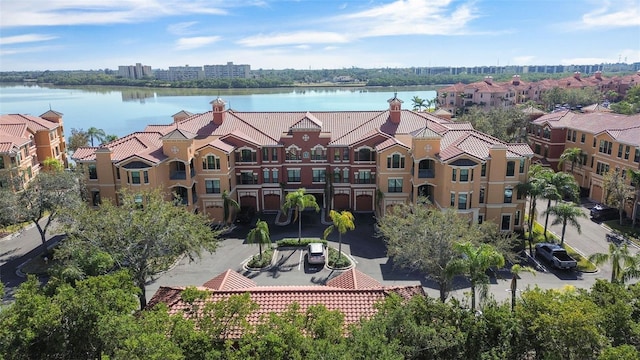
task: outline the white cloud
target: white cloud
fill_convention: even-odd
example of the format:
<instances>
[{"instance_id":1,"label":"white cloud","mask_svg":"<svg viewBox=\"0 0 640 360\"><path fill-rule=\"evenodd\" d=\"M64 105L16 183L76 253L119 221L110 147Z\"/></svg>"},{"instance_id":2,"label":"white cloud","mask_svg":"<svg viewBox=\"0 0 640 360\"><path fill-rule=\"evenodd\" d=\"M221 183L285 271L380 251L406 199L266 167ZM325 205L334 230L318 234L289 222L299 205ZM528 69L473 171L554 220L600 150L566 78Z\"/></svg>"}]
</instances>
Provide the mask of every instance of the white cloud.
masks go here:
<instances>
[{"instance_id":1,"label":"white cloud","mask_svg":"<svg viewBox=\"0 0 640 360\"><path fill-rule=\"evenodd\" d=\"M397 0L397 1L355 13L336 17L334 20L339 23L344 23L348 29L358 37L369 37L403 35L455 35L465 33L467 24L478 16L471 2L461 4L451 9L452 0L439 0L435 1L421 0Z\"/></svg>"},{"instance_id":2,"label":"white cloud","mask_svg":"<svg viewBox=\"0 0 640 360\"><path fill-rule=\"evenodd\" d=\"M0 15L0 27L10 27L70 25L95 25L136 22L171 15L204 14L223 15L227 12L221 7L210 6L211 1L201 0L113 0L100 2L81 0L57 0L53 1L31 0L2 0L2 15Z\"/></svg>"},{"instance_id":3,"label":"white cloud","mask_svg":"<svg viewBox=\"0 0 640 360\"><path fill-rule=\"evenodd\" d=\"M606 1L601 7L583 15L582 18L582 26L587 28L618 27L627 27L640 26L640 9L637 0L629 0L625 1L617 0L613 2Z\"/></svg>"},{"instance_id":4,"label":"white cloud","mask_svg":"<svg viewBox=\"0 0 640 360\"><path fill-rule=\"evenodd\" d=\"M0 45L5 45L26 43L37 42L52 40L57 38L56 36L40 34L26 34L22 35L13 36L5 37L0 37Z\"/></svg>"},{"instance_id":5,"label":"white cloud","mask_svg":"<svg viewBox=\"0 0 640 360\"><path fill-rule=\"evenodd\" d=\"M199 23L196 21L193 21L189 22L183 22L179 23L171 24L167 26L167 32L168 32L175 35L187 35L194 34L195 32L193 28L193 26L197 25Z\"/></svg>"},{"instance_id":6,"label":"white cloud","mask_svg":"<svg viewBox=\"0 0 640 360\"><path fill-rule=\"evenodd\" d=\"M176 49L181 50L187 50L199 48L216 42L222 38L219 36L200 36L196 37L182 38L178 39L176 43Z\"/></svg>"},{"instance_id":7,"label":"white cloud","mask_svg":"<svg viewBox=\"0 0 640 360\"><path fill-rule=\"evenodd\" d=\"M347 37L338 33L330 32L304 31L298 32L274 34L262 34L245 38L238 41L238 44L250 47L267 46L292 45L303 44L345 43L349 41Z\"/></svg>"}]
</instances>

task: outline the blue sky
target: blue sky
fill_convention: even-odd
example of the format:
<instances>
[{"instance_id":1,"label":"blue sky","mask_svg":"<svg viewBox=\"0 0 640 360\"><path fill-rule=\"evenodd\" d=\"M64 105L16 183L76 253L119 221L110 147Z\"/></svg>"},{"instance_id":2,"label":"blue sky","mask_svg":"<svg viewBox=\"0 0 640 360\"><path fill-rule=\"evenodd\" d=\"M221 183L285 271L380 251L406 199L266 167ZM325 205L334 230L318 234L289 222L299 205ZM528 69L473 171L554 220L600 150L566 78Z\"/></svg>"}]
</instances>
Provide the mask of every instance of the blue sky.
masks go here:
<instances>
[{"instance_id":1,"label":"blue sky","mask_svg":"<svg viewBox=\"0 0 640 360\"><path fill-rule=\"evenodd\" d=\"M640 61L640 0L376 0L308 0L0 0L0 71L25 70L117 69L117 65L130 65L140 62L155 69L186 65L195 66L226 63L249 64L252 69L312 69L362 67L366 68L389 67L568 64L585 64Z\"/></svg>"}]
</instances>

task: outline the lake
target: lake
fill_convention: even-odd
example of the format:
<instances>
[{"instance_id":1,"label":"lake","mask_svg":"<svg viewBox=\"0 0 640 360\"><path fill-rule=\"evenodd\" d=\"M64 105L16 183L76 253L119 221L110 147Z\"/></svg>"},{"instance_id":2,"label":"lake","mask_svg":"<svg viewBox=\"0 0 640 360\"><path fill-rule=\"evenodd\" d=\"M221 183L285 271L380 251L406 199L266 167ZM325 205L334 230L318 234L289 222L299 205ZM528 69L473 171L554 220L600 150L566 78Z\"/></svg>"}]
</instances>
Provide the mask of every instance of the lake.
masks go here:
<instances>
[{"instance_id":1,"label":"lake","mask_svg":"<svg viewBox=\"0 0 640 360\"><path fill-rule=\"evenodd\" d=\"M393 97L395 91L404 103L404 108L412 108L412 97L417 96L423 99L432 99L436 97L435 87L359 88L290 88L268 89L160 89L94 86L62 87L49 87L37 85L0 85L0 114L14 113L29 114L37 116L51 109L62 113L67 137L73 128L86 130L91 127L103 129L108 134L114 134L120 137L136 131L140 131L150 124L167 124L172 122L172 115L182 110L199 113L211 110L210 102L219 96L227 103L227 108L239 111L267 112L272 111L347 111L384 110L388 108L387 100Z\"/></svg>"}]
</instances>

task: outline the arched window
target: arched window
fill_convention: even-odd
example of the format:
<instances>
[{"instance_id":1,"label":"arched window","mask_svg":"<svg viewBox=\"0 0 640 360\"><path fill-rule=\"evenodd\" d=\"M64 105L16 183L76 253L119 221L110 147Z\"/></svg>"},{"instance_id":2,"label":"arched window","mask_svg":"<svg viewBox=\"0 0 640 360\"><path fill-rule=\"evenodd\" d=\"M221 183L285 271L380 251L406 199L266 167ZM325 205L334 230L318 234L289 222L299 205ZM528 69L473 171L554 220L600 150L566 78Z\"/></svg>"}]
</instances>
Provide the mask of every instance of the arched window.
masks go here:
<instances>
[{"instance_id":1,"label":"arched window","mask_svg":"<svg viewBox=\"0 0 640 360\"><path fill-rule=\"evenodd\" d=\"M214 155L210 154L203 158L203 170L219 170L220 168L220 158Z\"/></svg>"},{"instance_id":2,"label":"arched window","mask_svg":"<svg viewBox=\"0 0 640 360\"><path fill-rule=\"evenodd\" d=\"M405 157L397 153L395 153L388 157L387 158L387 168L401 169L405 168Z\"/></svg>"},{"instance_id":3,"label":"arched window","mask_svg":"<svg viewBox=\"0 0 640 360\"><path fill-rule=\"evenodd\" d=\"M327 159L326 148L325 148L320 145L316 145L315 147L311 149L311 160L322 161L326 161Z\"/></svg>"},{"instance_id":4,"label":"arched window","mask_svg":"<svg viewBox=\"0 0 640 360\"><path fill-rule=\"evenodd\" d=\"M294 145L290 145L286 150L286 160L289 161L297 161L301 160L301 148L298 147Z\"/></svg>"},{"instance_id":5,"label":"arched window","mask_svg":"<svg viewBox=\"0 0 640 360\"><path fill-rule=\"evenodd\" d=\"M366 147L365 147L358 149L356 152L356 161L375 161L375 153L372 148Z\"/></svg>"}]
</instances>

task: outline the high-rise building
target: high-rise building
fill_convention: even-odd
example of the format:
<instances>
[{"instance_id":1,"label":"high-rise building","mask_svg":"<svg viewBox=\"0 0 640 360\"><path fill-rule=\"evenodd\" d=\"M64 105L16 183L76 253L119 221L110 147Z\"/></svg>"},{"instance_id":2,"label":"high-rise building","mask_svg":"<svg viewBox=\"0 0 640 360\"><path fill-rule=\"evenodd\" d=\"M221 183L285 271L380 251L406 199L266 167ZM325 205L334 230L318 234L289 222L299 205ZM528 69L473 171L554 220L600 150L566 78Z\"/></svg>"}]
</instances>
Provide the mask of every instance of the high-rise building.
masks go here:
<instances>
[{"instance_id":1,"label":"high-rise building","mask_svg":"<svg viewBox=\"0 0 640 360\"><path fill-rule=\"evenodd\" d=\"M227 62L227 65L204 65L204 70L205 78L250 78L250 65L234 65L233 62Z\"/></svg>"},{"instance_id":2,"label":"high-rise building","mask_svg":"<svg viewBox=\"0 0 640 360\"><path fill-rule=\"evenodd\" d=\"M142 65L141 63L137 63L133 65L118 66L118 75L125 78L132 79L141 79L151 77L153 77L153 73L151 67L147 65Z\"/></svg>"}]
</instances>

